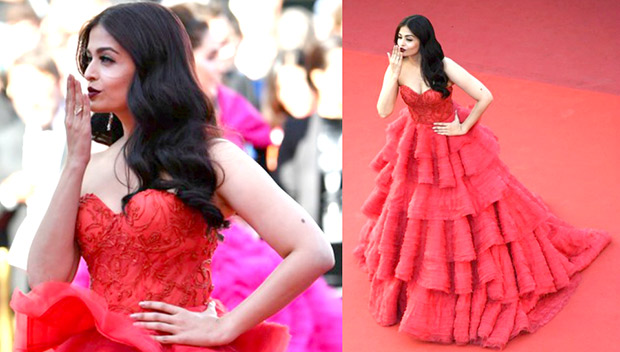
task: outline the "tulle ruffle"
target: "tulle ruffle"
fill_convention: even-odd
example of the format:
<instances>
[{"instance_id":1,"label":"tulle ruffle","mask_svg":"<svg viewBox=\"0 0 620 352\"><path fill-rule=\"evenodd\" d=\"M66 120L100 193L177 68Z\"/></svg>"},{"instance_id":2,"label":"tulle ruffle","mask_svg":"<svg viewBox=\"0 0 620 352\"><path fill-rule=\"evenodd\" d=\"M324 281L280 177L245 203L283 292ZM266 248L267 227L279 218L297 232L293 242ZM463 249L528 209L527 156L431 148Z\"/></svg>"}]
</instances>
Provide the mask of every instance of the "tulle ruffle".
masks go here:
<instances>
[{"instance_id":1,"label":"tulle ruffle","mask_svg":"<svg viewBox=\"0 0 620 352\"><path fill-rule=\"evenodd\" d=\"M162 345L152 339L146 330L133 326L133 321L126 315L108 310L105 300L92 291L66 283L48 282L35 287L30 293L24 294L17 289L14 293L10 305L16 313L15 351L46 351L50 349L57 351L125 351L158 352L166 351L175 352L251 352L260 351L264 352L285 351L290 337L285 326L272 323L263 323L243 334L229 345L211 348L182 345ZM224 314L224 307L218 302L217 309L219 315ZM200 311L206 307L196 307L189 310Z\"/></svg>"},{"instance_id":2,"label":"tulle ruffle","mask_svg":"<svg viewBox=\"0 0 620 352\"><path fill-rule=\"evenodd\" d=\"M610 241L608 234L599 231L575 229L555 217L544 203L512 176L500 159L497 139L488 128L477 124L465 136L447 137L436 134L429 125L415 123L405 108L397 119L387 127L387 143L370 165L378 174L375 188L361 209L368 218L355 253L371 280L371 313L382 326L400 323L400 330L430 341L465 344L472 343L490 347L503 347L509 339L524 331L532 332L552 318L562 308L579 281L577 272L585 268ZM455 105L461 119L466 119L468 111Z\"/></svg>"}]
</instances>

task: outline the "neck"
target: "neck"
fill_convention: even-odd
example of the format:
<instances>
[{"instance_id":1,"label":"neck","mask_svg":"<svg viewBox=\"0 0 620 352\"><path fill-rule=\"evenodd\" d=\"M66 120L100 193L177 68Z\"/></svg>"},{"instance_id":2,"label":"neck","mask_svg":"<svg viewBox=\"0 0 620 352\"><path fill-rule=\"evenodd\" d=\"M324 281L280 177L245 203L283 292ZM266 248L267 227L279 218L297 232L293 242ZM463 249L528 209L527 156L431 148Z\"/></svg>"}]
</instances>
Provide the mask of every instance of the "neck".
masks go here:
<instances>
[{"instance_id":1,"label":"neck","mask_svg":"<svg viewBox=\"0 0 620 352\"><path fill-rule=\"evenodd\" d=\"M120 140L126 140L133 132L135 125L135 120L129 111L124 112L120 113L115 113L116 117L117 116L121 123L123 128L123 136Z\"/></svg>"},{"instance_id":2,"label":"neck","mask_svg":"<svg viewBox=\"0 0 620 352\"><path fill-rule=\"evenodd\" d=\"M421 64L421 54L418 52L417 54L406 57L407 61L416 66L420 66Z\"/></svg>"}]
</instances>

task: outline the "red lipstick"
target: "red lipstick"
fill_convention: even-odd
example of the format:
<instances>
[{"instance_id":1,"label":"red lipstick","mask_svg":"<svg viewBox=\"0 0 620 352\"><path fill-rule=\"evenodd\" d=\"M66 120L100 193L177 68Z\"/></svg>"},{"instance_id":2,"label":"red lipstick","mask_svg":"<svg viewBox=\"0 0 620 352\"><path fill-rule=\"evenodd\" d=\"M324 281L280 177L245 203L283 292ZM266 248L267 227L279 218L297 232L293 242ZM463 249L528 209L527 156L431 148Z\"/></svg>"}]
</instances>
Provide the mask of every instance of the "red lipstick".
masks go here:
<instances>
[{"instance_id":1,"label":"red lipstick","mask_svg":"<svg viewBox=\"0 0 620 352\"><path fill-rule=\"evenodd\" d=\"M90 99L91 99L101 92L101 91L95 89L90 87L88 87L88 95Z\"/></svg>"}]
</instances>

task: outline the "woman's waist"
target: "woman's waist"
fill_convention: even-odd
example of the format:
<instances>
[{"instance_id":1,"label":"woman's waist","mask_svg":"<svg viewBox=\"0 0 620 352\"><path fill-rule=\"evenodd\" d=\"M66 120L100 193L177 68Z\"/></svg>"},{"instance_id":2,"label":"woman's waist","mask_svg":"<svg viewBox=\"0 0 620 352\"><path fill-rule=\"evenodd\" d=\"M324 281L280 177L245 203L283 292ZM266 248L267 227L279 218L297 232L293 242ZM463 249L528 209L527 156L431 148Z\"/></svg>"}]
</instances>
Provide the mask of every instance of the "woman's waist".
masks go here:
<instances>
[{"instance_id":1,"label":"woman's waist","mask_svg":"<svg viewBox=\"0 0 620 352\"><path fill-rule=\"evenodd\" d=\"M106 301L109 310L118 312L131 313L142 311L138 303L142 301L157 301L164 302L185 308L205 306L211 298L210 296L213 289L212 283L203 283L175 281L171 280L167 283L161 283L145 282L133 284L121 283L102 283L92 279L91 286L91 290L102 297Z\"/></svg>"},{"instance_id":2,"label":"woman's waist","mask_svg":"<svg viewBox=\"0 0 620 352\"><path fill-rule=\"evenodd\" d=\"M454 120L455 116L456 107L451 104L449 106L445 106L440 109L435 108L431 109L407 107L409 113L411 117L416 123L423 124L427 124L431 125L437 122L450 122Z\"/></svg>"}]
</instances>

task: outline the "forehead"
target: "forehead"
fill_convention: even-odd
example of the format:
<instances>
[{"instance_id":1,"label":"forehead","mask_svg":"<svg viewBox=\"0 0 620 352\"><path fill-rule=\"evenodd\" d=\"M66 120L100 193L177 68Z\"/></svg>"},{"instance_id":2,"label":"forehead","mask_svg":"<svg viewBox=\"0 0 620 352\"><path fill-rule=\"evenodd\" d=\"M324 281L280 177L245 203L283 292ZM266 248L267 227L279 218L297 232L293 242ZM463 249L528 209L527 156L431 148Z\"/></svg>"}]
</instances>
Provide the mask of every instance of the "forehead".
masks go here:
<instances>
[{"instance_id":1,"label":"forehead","mask_svg":"<svg viewBox=\"0 0 620 352\"><path fill-rule=\"evenodd\" d=\"M118 42L106 31L104 27L100 25L95 25L91 30L89 34L88 46L88 50L92 52L100 48L105 47L109 47L114 49L119 52L121 52L122 48Z\"/></svg>"},{"instance_id":2,"label":"forehead","mask_svg":"<svg viewBox=\"0 0 620 352\"><path fill-rule=\"evenodd\" d=\"M399 30L399 34L403 36L408 36L406 35L414 36L414 35L411 31L407 26L401 26Z\"/></svg>"}]
</instances>

